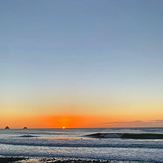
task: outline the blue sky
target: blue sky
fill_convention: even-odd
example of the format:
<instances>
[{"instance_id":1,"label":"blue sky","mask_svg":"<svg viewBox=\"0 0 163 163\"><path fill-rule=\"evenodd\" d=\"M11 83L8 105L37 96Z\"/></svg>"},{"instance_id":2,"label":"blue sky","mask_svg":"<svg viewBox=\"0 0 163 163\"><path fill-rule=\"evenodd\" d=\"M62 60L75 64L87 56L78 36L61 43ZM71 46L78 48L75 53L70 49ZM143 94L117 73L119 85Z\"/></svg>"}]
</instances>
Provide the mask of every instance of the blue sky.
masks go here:
<instances>
[{"instance_id":1,"label":"blue sky","mask_svg":"<svg viewBox=\"0 0 163 163\"><path fill-rule=\"evenodd\" d=\"M88 101L99 99L99 105L104 101L128 101L134 104L144 101L145 103L141 108L145 105L144 110L148 108L146 104L152 102L153 110L155 109L154 104L159 104L158 112L160 115L160 109L163 105L162 101L163 93L163 48L162 44L163 40L163 22L162 20L163 12L162 8L163 2L159 0L136 0L119 0L115 1L107 0L84 0L80 1L70 0L31 0L25 1L15 0L13 1L10 0L6 1L0 1L0 18L1 22L0 29L0 66L1 104L5 115L6 104L9 111L14 109L16 115L21 109L31 111L37 106L38 109L41 104L48 106L57 101L60 103L67 101L71 103L77 102L84 103ZM18 112L15 106L23 103L21 108ZM48 114L56 110L54 107ZM98 109L94 108L95 112L99 113ZM43 109L43 114L47 111ZM107 107L106 104L104 111L104 113ZM163 116L162 111L160 116Z\"/></svg>"}]
</instances>

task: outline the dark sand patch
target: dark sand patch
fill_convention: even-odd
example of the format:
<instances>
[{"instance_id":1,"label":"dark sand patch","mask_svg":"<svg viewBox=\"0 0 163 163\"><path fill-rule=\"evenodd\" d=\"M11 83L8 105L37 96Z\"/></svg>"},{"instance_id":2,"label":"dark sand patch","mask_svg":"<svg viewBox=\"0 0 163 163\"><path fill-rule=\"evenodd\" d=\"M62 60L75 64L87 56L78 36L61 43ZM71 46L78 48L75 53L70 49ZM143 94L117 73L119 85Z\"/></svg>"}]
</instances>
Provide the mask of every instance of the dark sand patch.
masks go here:
<instances>
[{"instance_id":1,"label":"dark sand patch","mask_svg":"<svg viewBox=\"0 0 163 163\"><path fill-rule=\"evenodd\" d=\"M18 161L25 160L27 158L19 157L0 157L0 163L10 163Z\"/></svg>"}]
</instances>

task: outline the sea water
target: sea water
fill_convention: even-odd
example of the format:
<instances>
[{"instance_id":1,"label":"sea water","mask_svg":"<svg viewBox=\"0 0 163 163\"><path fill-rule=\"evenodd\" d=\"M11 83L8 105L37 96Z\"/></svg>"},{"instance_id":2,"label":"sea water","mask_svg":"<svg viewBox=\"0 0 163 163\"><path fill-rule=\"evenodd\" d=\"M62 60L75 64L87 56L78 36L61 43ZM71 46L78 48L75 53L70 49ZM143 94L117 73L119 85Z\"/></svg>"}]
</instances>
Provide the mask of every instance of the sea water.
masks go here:
<instances>
[{"instance_id":1,"label":"sea water","mask_svg":"<svg viewBox=\"0 0 163 163\"><path fill-rule=\"evenodd\" d=\"M163 128L89 128L83 129L78 129L11 129L7 130L3 129L0 130L0 156L14 156L37 157L55 157L74 158L97 159L111 160L124 161L129 161L152 162L163 162L163 139L122 139L121 137L124 133L135 134L139 134L146 133L146 135L157 134L163 135ZM91 137L90 135L98 134L101 137Z\"/></svg>"}]
</instances>

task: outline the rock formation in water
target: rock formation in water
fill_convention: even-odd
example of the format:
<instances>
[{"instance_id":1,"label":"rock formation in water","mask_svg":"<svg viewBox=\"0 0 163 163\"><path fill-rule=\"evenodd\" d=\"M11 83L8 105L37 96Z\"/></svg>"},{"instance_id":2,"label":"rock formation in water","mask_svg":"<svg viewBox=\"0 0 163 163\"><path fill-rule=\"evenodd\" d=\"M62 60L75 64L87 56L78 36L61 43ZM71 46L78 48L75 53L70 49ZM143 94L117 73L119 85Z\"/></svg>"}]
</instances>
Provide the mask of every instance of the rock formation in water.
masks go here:
<instances>
[{"instance_id":1,"label":"rock formation in water","mask_svg":"<svg viewBox=\"0 0 163 163\"><path fill-rule=\"evenodd\" d=\"M5 128L6 129L10 129L7 125Z\"/></svg>"}]
</instances>

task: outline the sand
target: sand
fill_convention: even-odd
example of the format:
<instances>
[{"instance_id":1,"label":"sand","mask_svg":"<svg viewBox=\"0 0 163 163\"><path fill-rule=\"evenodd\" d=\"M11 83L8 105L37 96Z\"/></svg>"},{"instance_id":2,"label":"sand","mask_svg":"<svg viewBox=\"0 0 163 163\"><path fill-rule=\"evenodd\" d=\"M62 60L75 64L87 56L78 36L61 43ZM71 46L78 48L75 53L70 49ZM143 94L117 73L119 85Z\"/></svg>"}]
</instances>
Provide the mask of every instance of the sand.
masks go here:
<instances>
[{"instance_id":1,"label":"sand","mask_svg":"<svg viewBox=\"0 0 163 163\"><path fill-rule=\"evenodd\" d=\"M89 159L78 159L62 158L25 158L19 157L21 158L17 157L2 157L4 158L0 158L0 163L111 163L111 161L107 160L95 160L91 159L93 160Z\"/></svg>"},{"instance_id":2,"label":"sand","mask_svg":"<svg viewBox=\"0 0 163 163\"><path fill-rule=\"evenodd\" d=\"M121 161L109 160L105 160L89 159L84 159L68 158L31 158L15 157L0 157L0 163L139 163L141 162L133 161Z\"/></svg>"},{"instance_id":3,"label":"sand","mask_svg":"<svg viewBox=\"0 0 163 163\"><path fill-rule=\"evenodd\" d=\"M7 163L19 161L24 160L24 158L22 157L0 157L0 163Z\"/></svg>"}]
</instances>

